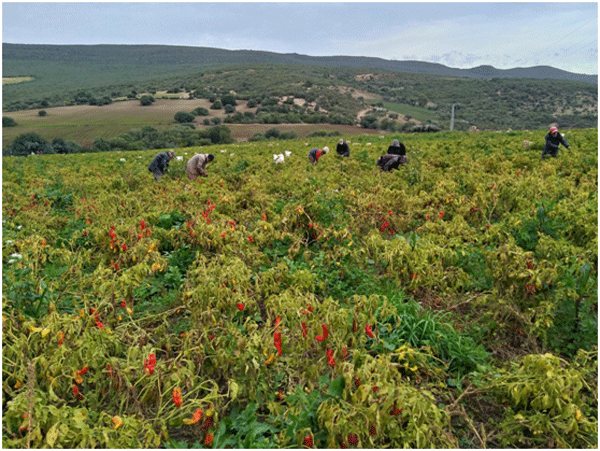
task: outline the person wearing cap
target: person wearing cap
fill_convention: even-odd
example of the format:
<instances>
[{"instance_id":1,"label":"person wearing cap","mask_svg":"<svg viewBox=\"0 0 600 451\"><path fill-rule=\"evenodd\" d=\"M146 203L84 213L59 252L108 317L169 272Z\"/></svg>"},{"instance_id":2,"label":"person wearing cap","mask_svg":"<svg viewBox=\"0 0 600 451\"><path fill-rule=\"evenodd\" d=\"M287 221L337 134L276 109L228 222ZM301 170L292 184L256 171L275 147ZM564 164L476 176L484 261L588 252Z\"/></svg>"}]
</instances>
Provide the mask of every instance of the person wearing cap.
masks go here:
<instances>
[{"instance_id":1,"label":"person wearing cap","mask_svg":"<svg viewBox=\"0 0 600 451\"><path fill-rule=\"evenodd\" d=\"M315 164L317 163L319 159L323 154L327 154L329 150L327 146L324 146L322 150L317 148L312 148L309 152L308 156L309 160L310 163Z\"/></svg>"},{"instance_id":2,"label":"person wearing cap","mask_svg":"<svg viewBox=\"0 0 600 451\"><path fill-rule=\"evenodd\" d=\"M387 154L402 155L406 155L406 149L404 144L395 139L389 147L387 153Z\"/></svg>"},{"instance_id":3,"label":"person wearing cap","mask_svg":"<svg viewBox=\"0 0 600 451\"><path fill-rule=\"evenodd\" d=\"M405 155L386 154L379 157L376 164L380 169L381 171L388 172L392 171L394 169L399 169L399 166L407 164L408 160Z\"/></svg>"},{"instance_id":4,"label":"person wearing cap","mask_svg":"<svg viewBox=\"0 0 600 451\"><path fill-rule=\"evenodd\" d=\"M206 170L206 165L210 162L214 160L214 154L196 154L188 160L185 170L190 180L196 180L199 176L208 177Z\"/></svg>"},{"instance_id":5,"label":"person wearing cap","mask_svg":"<svg viewBox=\"0 0 600 451\"><path fill-rule=\"evenodd\" d=\"M155 181L160 181L160 179L167 171L170 160L174 158L175 154L173 150L168 151L159 153L153 159L148 167L148 169L154 176Z\"/></svg>"},{"instance_id":6,"label":"person wearing cap","mask_svg":"<svg viewBox=\"0 0 600 451\"><path fill-rule=\"evenodd\" d=\"M349 157L350 155L349 146L347 142L343 139L340 139L339 143L337 144L336 151L338 155L345 157Z\"/></svg>"},{"instance_id":7,"label":"person wearing cap","mask_svg":"<svg viewBox=\"0 0 600 451\"><path fill-rule=\"evenodd\" d=\"M549 133L545 137L545 146L542 153L542 159L545 159L546 155L550 155L555 158L556 158L558 154L559 145L561 144L568 149L569 145L558 131L558 127L551 127Z\"/></svg>"}]
</instances>

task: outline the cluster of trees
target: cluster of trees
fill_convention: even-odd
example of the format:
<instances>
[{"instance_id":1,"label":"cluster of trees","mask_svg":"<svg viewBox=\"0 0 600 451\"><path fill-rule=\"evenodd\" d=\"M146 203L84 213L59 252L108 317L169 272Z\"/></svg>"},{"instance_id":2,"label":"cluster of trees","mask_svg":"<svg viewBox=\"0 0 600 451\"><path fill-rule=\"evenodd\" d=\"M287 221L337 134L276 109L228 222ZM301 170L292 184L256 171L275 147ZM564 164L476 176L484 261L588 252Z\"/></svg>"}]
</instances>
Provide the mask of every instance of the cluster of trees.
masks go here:
<instances>
[{"instance_id":1,"label":"cluster of trees","mask_svg":"<svg viewBox=\"0 0 600 451\"><path fill-rule=\"evenodd\" d=\"M515 129L535 129L546 128L550 123L557 122L563 128L596 128L598 120L597 109L598 94L596 85L590 83L555 80L515 79L471 79L418 76L413 75L382 72L379 76L371 79L364 89L386 101L426 108L434 111L441 123L449 123L452 104L459 104L461 109L456 111L455 129L466 131L473 125L480 129L498 130Z\"/></svg>"},{"instance_id":2,"label":"cluster of trees","mask_svg":"<svg viewBox=\"0 0 600 451\"><path fill-rule=\"evenodd\" d=\"M182 126L177 126L167 130L160 131L152 127L145 127L140 130L132 130L113 139L96 138L90 147L84 147L74 142L65 140L61 138L56 138L49 142L36 133L32 132L19 135L10 146L3 149L3 156L25 156L33 154L61 154L126 150L160 149L161 148L202 146L217 144L228 144L234 142L229 128L225 126L216 126L201 130L196 130L190 127Z\"/></svg>"}]
</instances>

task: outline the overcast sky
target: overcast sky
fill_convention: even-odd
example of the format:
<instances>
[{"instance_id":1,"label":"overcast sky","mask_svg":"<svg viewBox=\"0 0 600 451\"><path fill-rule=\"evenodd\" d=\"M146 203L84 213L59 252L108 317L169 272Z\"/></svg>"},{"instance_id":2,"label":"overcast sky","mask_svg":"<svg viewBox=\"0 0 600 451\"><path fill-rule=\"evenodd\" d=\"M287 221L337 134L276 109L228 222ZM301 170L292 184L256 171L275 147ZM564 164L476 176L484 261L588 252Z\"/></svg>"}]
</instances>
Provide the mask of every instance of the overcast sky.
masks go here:
<instances>
[{"instance_id":1,"label":"overcast sky","mask_svg":"<svg viewBox=\"0 0 600 451\"><path fill-rule=\"evenodd\" d=\"M391 60L416 60L440 63L455 68L470 68L485 64L501 69L547 65L575 73L598 74L598 3L550 3L465 2L461 3L363 2L179 2L95 2L54 3L2 2L2 42L40 44L155 44L212 47L234 50L243 49L321 56L341 55L378 57Z\"/></svg>"}]
</instances>

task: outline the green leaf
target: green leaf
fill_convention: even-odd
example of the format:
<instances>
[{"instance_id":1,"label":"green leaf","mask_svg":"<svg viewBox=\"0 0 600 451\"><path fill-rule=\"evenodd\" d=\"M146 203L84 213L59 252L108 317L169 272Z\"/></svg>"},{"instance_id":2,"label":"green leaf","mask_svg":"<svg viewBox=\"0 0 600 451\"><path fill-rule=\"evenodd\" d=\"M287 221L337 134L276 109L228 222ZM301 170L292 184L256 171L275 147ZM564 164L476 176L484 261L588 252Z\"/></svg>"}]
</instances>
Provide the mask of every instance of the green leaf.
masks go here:
<instances>
[{"instance_id":1,"label":"green leaf","mask_svg":"<svg viewBox=\"0 0 600 451\"><path fill-rule=\"evenodd\" d=\"M343 393L345 386L345 380L343 376L338 377L338 378L331 382L329 386L328 395L330 396L337 397L341 397Z\"/></svg>"}]
</instances>

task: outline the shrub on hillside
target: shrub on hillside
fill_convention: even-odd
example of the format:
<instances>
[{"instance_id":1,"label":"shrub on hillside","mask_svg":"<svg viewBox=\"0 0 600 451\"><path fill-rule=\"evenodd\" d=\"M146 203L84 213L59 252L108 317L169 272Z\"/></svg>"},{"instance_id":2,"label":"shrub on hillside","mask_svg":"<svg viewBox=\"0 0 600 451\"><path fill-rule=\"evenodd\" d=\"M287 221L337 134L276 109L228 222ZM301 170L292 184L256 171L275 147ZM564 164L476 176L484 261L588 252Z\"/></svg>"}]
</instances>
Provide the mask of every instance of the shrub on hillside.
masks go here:
<instances>
[{"instance_id":1,"label":"shrub on hillside","mask_svg":"<svg viewBox=\"0 0 600 451\"><path fill-rule=\"evenodd\" d=\"M221 97L221 101L222 105L226 106L227 105L236 106L237 104L235 95L231 94L227 94Z\"/></svg>"},{"instance_id":2,"label":"shrub on hillside","mask_svg":"<svg viewBox=\"0 0 600 451\"><path fill-rule=\"evenodd\" d=\"M199 107L193 110L192 109L192 113L198 116L207 116L209 115L209 111L205 108Z\"/></svg>"},{"instance_id":3,"label":"shrub on hillside","mask_svg":"<svg viewBox=\"0 0 600 451\"><path fill-rule=\"evenodd\" d=\"M3 155L18 156L26 156L32 154L54 153L53 150L46 140L36 133L32 132L17 135L11 146L3 150Z\"/></svg>"},{"instance_id":4,"label":"shrub on hillside","mask_svg":"<svg viewBox=\"0 0 600 451\"><path fill-rule=\"evenodd\" d=\"M16 126L18 125L16 121L11 117L3 116L2 121L2 126L5 127L9 127Z\"/></svg>"},{"instance_id":5,"label":"shrub on hillside","mask_svg":"<svg viewBox=\"0 0 600 451\"><path fill-rule=\"evenodd\" d=\"M155 100L153 96L149 95L145 95L140 98L140 104L143 106L148 106L152 104Z\"/></svg>"},{"instance_id":6,"label":"shrub on hillside","mask_svg":"<svg viewBox=\"0 0 600 451\"><path fill-rule=\"evenodd\" d=\"M175 120L180 123L188 123L193 122L195 118L194 114L182 111L175 113L174 118Z\"/></svg>"},{"instance_id":7,"label":"shrub on hillside","mask_svg":"<svg viewBox=\"0 0 600 451\"><path fill-rule=\"evenodd\" d=\"M55 153L59 154L63 154L78 153L82 151L82 147L78 144L74 142L70 141L66 141L61 138L55 138L52 142L52 146Z\"/></svg>"},{"instance_id":8,"label":"shrub on hillside","mask_svg":"<svg viewBox=\"0 0 600 451\"><path fill-rule=\"evenodd\" d=\"M410 130L412 132L438 132L441 130L440 129L437 125L433 124L421 124L413 126Z\"/></svg>"}]
</instances>

